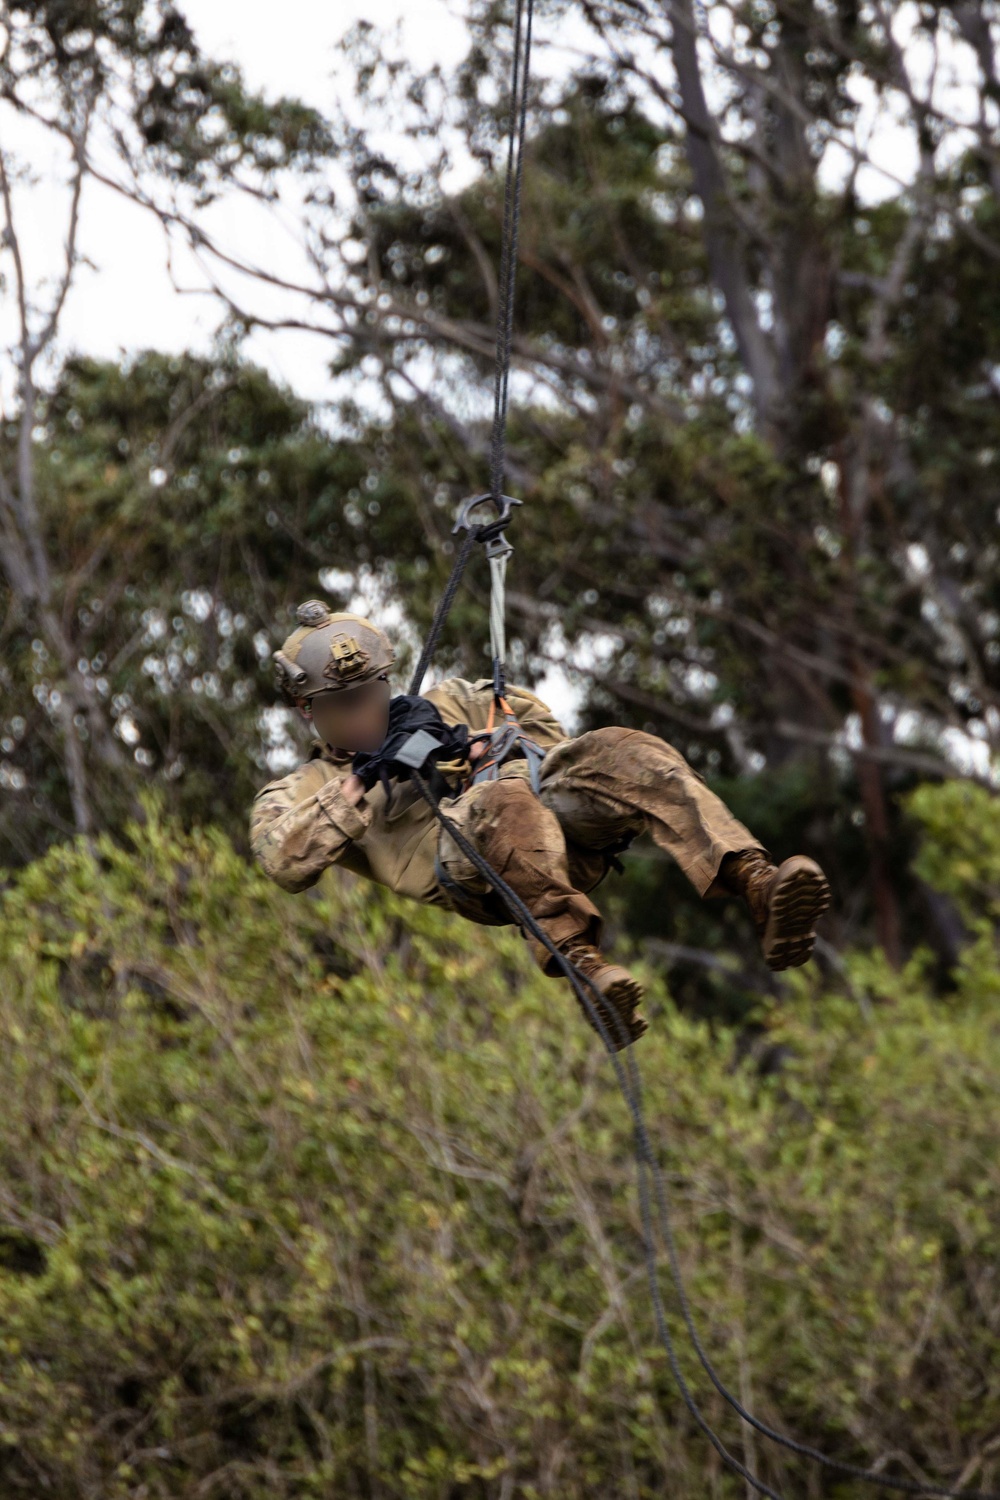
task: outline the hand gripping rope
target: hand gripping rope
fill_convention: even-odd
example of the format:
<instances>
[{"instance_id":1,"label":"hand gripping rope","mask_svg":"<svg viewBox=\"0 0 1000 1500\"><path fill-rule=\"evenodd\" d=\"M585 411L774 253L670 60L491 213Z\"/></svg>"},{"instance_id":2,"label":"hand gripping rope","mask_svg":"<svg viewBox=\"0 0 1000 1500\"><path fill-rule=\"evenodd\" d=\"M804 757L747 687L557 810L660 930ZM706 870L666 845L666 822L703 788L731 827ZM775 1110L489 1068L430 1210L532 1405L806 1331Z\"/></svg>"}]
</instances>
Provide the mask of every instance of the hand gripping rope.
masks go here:
<instances>
[{"instance_id":1,"label":"hand gripping rope","mask_svg":"<svg viewBox=\"0 0 1000 1500\"><path fill-rule=\"evenodd\" d=\"M756 1417L728 1390L706 1353L693 1318L681 1272L662 1172L653 1150L644 1111L638 1065L621 1017L612 1013L616 1034L613 1041L603 1018L605 1010L595 985L560 952L515 892L444 813L437 798L417 769L409 775L442 827L505 904L514 922L550 952L607 1050L633 1126L645 1264L658 1335L685 1407L726 1464L762 1496L785 1499L729 1452L701 1412L680 1367L676 1347L668 1325L657 1270L654 1225L659 1228L683 1322L700 1363L717 1391L744 1422L781 1447L842 1475L903 1494L940 1497L962 1496L967 1500L1000 1500L1000 1493L951 1488L896 1478L838 1460L783 1434ZM534 0L515 0L514 44L497 331L490 492L465 501L453 531L467 531L434 617L408 691L418 694L475 542L485 543L491 571L490 634L493 663L494 708L509 709L503 696L505 651L504 594L506 567L512 550L504 535L515 499L502 493L519 213ZM473 524L470 513L488 499L498 512L493 522ZM536 766L532 766L533 782L537 790Z\"/></svg>"}]
</instances>

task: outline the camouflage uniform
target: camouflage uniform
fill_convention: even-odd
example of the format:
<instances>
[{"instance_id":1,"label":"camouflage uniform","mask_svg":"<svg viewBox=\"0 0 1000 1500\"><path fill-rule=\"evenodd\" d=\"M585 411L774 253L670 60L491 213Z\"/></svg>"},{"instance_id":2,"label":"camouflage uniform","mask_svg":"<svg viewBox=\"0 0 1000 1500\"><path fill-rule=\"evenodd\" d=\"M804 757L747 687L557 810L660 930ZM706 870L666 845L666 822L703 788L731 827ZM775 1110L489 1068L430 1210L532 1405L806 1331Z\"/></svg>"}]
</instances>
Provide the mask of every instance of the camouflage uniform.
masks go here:
<instances>
[{"instance_id":1,"label":"camouflage uniform","mask_svg":"<svg viewBox=\"0 0 1000 1500\"><path fill-rule=\"evenodd\" d=\"M525 759L505 761L496 780L477 783L444 804L442 809L514 890L557 946L577 937L599 945L603 919L588 895L610 867L611 849L629 834L645 830L674 858L701 897L728 894L715 878L725 853L766 849L708 787L701 775L668 742L643 731L612 726L569 737L542 700L526 689L512 686L505 694L525 733L545 750L538 797L532 791ZM420 792L408 782L396 782L388 812L384 790L376 784L356 806L346 802L339 788L351 771L351 758L316 743L308 760L294 772L265 786L254 800L250 836L255 856L266 873L289 892L314 886L324 869L335 863L421 902L446 906L482 924L509 923L506 910L450 836L441 828ZM449 678L425 692L447 723L466 723L473 732L485 729L493 693L490 679ZM558 972L545 947L528 938L536 960L549 973Z\"/></svg>"}]
</instances>

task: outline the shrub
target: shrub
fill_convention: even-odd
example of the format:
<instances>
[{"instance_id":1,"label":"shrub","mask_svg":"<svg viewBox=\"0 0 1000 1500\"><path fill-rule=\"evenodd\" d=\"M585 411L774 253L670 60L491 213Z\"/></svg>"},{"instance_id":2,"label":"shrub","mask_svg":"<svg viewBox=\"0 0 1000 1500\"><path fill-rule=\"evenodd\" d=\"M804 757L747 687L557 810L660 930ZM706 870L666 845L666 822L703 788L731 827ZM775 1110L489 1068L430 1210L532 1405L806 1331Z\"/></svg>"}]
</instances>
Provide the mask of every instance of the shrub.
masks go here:
<instances>
[{"instance_id":1,"label":"shrub","mask_svg":"<svg viewBox=\"0 0 1000 1500\"><path fill-rule=\"evenodd\" d=\"M628 1119L606 1057L563 986L534 972L514 931L478 929L332 872L314 895L291 898L269 884L213 829L184 833L150 807L124 843L61 846L17 875L1 899L0 1492L69 1500L169 1497L404 1497L408 1500L744 1495L690 1420L674 1389L649 1311ZM848 955L843 994L821 989L813 965L789 975L787 1002L760 1011L779 1069L736 1061L735 1034L682 1016L649 972L651 1031L638 1046L650 1126L664 1164L685 1274L703 1337L726 1382L765 1419L851 1461L893 1463L892 1472L995 1486L1000 1476L1000 1109L1000 968L995 947L997 806L925 788L910 809L932 832L925 873L967 899L974 951L944 1000L930 993L930 954L920 951L898 975L870 954ZM705 1413L732 1449L788 1495L859 1497L867 1488L816 1471L741 1433L689 1353L664 1268L660 1270L682 1359Z\"/></svg>"}]
</instances>

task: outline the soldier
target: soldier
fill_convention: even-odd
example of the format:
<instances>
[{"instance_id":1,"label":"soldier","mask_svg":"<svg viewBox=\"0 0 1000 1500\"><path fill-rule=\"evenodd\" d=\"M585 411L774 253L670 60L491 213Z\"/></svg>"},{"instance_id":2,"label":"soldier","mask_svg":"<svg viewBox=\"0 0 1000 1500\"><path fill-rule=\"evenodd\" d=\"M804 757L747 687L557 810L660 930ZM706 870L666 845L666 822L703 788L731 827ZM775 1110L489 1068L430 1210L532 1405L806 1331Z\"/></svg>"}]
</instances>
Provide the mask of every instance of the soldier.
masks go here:
<instances>
[{"instance_id":1,"label":"soldier","mask_svg":"<svg viewBox=\"0 0 1000 1500\"><path fill-rule=\"evenodd\" d=\"M829 886L816 861L796 855L775 866L768 851L732 813L676 748L644 731L609 725L571 738L536 694L515 685L504 694L510 717L493 727L493 681L447 678L420 697L392 696L389 675L395 657L389 637L372 622L313 600L298 607L299 626L274 655L281 692L308 718L316 735L310 756L297 770L264 786L254 801L251 819L252 851L265 872L288 892L307 889L334 863L421 902L446 906L481 924L510 924L508 910L436 817L407 772L416 765L445 799L443 811L520 898L555 946L588 977L603 1000L602 1018L617 1046L639 1038L648 1027L637 1008L643 993L635 977L600 952L603 918L589 897L620 851L643 829L674 858L702 898L741 895L749 909L768 966L775 970L806 963L813 949L815 920L829 905ZM545 946L525 933L532 955L549 976L562 972Z\"/></svg>"}]
</instances>

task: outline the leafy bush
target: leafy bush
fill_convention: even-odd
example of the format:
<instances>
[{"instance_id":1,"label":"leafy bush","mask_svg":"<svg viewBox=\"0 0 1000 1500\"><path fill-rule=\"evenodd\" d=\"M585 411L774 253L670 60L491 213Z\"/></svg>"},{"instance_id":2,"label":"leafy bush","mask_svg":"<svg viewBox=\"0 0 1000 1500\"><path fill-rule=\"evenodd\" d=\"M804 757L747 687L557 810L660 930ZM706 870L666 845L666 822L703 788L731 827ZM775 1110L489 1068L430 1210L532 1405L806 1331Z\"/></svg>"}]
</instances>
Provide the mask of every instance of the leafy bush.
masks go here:
<instances>
[{"instance_id":1,"label":"leafy bush","mask_svg":"<svg viewBox=\"0 0 1000 1500\"><path fill-rule=\"evenodd\" d=\"M1 899L0 1208L0 1492L69 1500L175 1497L404 1497L413 1500L744 1495L682 1408L654 1330L646 1286L628 1119L606 1057L563 986L534 972L514 931L480 929L332 873L315 895L290 898L269 884L212 828L187 834L150 806L125 843L61 846L14 878ZM650 971L650 1034L638 1045L652 1134L662 1153L685 1273L704 1339L726 1382L764 1418L850 1461L887 1464L890 1472L995 1487L1000 1479L1000 1126L1000 965L996 945L1000 815L985 794L923 787L909 809L930 831L922 872L961 901L974 938L946 998L930 992L931 954L919 951L901 974L863 953L848 958L842 994L821 991L813 966L790 975L788 1003L761 1011L768 1047L739 1062L735 1033L681 1015ZM746 1434L711 1389L682 1336L663 1268L672 1324L703 1410L733 1450L788 1495L853 1497L869 1490L799 1463Z\"/></svg>"}]
</instances>

